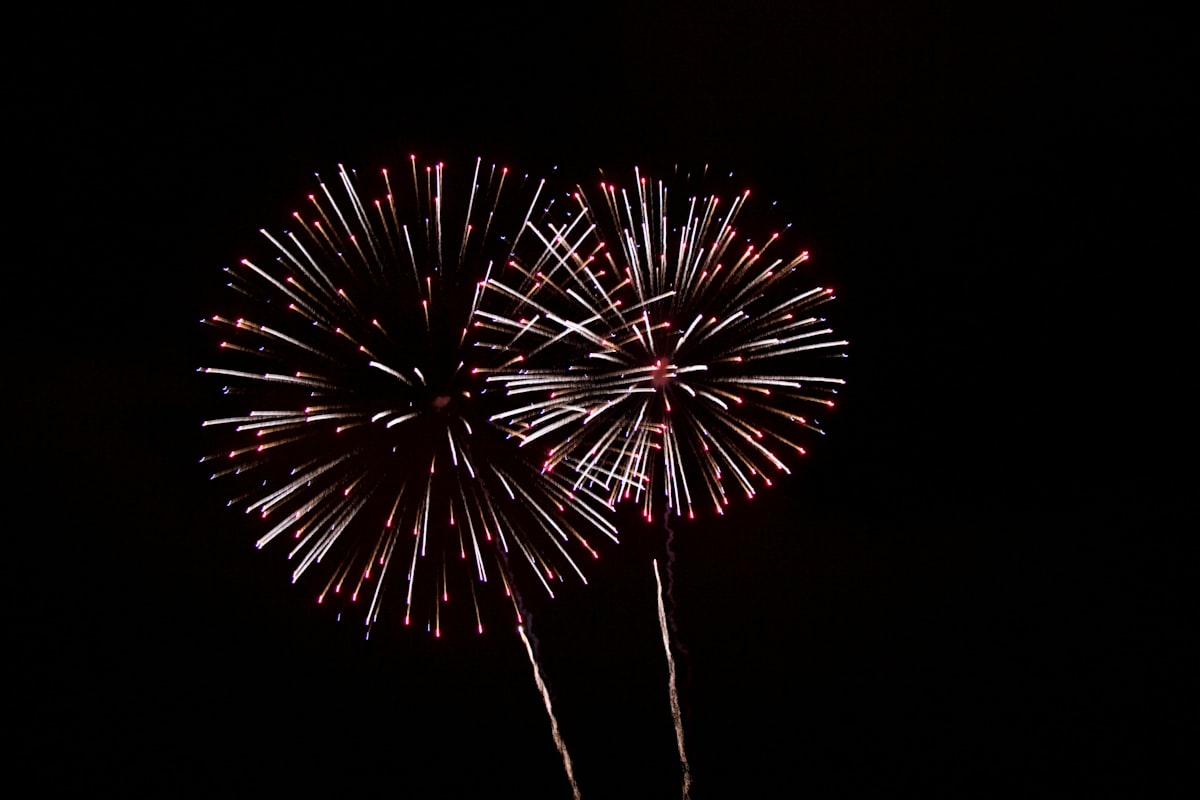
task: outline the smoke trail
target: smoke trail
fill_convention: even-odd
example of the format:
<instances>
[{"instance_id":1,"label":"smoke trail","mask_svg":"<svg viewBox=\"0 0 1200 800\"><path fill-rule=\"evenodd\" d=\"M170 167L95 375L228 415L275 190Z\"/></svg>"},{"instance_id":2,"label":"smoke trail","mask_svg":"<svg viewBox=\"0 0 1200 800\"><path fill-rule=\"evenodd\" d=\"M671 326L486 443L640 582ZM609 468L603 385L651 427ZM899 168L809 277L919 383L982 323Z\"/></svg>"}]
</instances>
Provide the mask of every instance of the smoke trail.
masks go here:
<instances>
[{"instance_id":1,"label":"smoke trail","mask_svg":"<svg viewBox=\"0 0 1200 800\"><path fill-rule=\"evenodd\" d=\"M658 613L664 648L669 670L669 692L672 715L675 727L677 744L682 771L682 800L689 800L691 780L690 770L685 751L681 711L676 686L676 673L674 660L671 651L666 613L663 598L663 590L656 559L653 563L658 595Z\"/></svg>"},{"instance_id":2,"label":"smoke trail","mask_svg":"<svg viewBox=\"0 0 1200 800\"><path fill-rule=\"evenodd\" d=\"M664 529L666 533L665 546L666 561L665 566L665 604L667 612L666 617L673 635L675 649L684 660L685 675L690 677L690 670L688 666L688 652L680 637L674 615L675 601L673 592L675 555L673 547L674 532L670 525L670 514L664 514ZM685 689L689 681L685 679Z\"/></svg>"},{"instance_id":3,"label":"smoke trail","mask_svg":"<svg viewBox=\"0 0 1200 800\"><path fill-rule=\"evenodd\" d=\"M574 800L580 800L580 792L573 773L573 765L563 740L560 734L557 721L552 708L551 700L548 689L542 676L542 672L534 653L534 648L526 634L524 625L519 625L517 629L521 639L524 643L533 671L535 681L542 696L543 702L551 723L552 735L557 748L563 760L564 768L571 786Z\"/></svg>"}]
</instances>

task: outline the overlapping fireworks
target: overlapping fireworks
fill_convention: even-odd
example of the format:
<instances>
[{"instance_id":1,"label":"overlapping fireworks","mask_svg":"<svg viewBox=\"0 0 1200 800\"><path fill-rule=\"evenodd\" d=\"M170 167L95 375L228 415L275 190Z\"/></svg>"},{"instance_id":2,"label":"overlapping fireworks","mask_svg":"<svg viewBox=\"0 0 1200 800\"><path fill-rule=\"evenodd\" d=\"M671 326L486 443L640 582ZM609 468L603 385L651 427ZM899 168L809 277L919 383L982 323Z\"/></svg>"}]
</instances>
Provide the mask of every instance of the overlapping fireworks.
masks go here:
<instances>
[{"instance_id":1,"label":"overlapping fireworks","mask_svg":"<svg viewBox=\"0 0 1200 800\"><path fill-rule=\"evenodd\" d=\"M403 191L393 192L394 176L382 171L374 198L361 192L356 174L340 167L332 188L320 179L306 206L280 234L263 230L270 256L228 269L237 310L204 320L222 334L219 362L200 371L221 380L228 411L203 423L229 432L232 446L208 458L217 477L239 487L231 504L265 520L258 546L286 540L294 582L312 574L319 602L361 603L369 631L385 608L399 607L404 624L418 623L439 635L450 608L469 608L473 627L484 629L479 589L499 586L520 621L513 581L534 579L549 594L568 576L586 582L580 560L598 556L598 541L618 539L609 514L618 502L636 502L648 519L658 512L692 517L704 505L721 514L735 492L751 497L803 453L842 384L837 363L847 348L821 314L833 290L805 283L807 252L787 242L787 230L749 238L739 228L750 192L732 196L673 190L636 172L628 189L607 181L552 197L544 181L511 177L506 170L476 159L471 183L447 181L444 165L419 166L413 156Z\"/></svg>"},{"instance_id":2,"label":"overlapping fireworks","mask_svg":"<svg viewBox=\"0 0 1200 800\"><path fill-rule=\"evenodd\" d=\"M226 410L203 423L228 434L233 446L202 460L215 466L212 477L239 487L230 505L263 519L258 547L285 540L294 582L312 579L319 603L361 604L367 635L387 610L440 636L444 618L466 619L484 631L483 586L501 590L511 605L574 797L581 796L519 601L516 582L534 579L550 595L568 576L587 582L579 560L598 556L596 540L618 539L609 514L621 501L638 504L645 517L695 516L695 507L709 505L720 515L735 491L750 498L805 450L843 382L836 364L848 346L820 314L834 292L804 280L809 254L786 240L786 231L746 236L738 226L750 192L723 197L635 175L631 189L602 181L597 192L578 188L552 201L544 184L476 160L471 183L445 185L443 164L420 167L411 160L411 190L394 194L390 173L382 171L378 197L364 202L356 174L339 167L333 190L317 177L318 190L282 233L261 232L271 246L269 260L243 260L228 271L236 309L203 321L222 334L219 363L199 371L220 380ZM656 560L654 574L685 800L691 783L670 636L673 629ZM670 534L666 577L671 580Z\"/></svg>"}]
</instances>

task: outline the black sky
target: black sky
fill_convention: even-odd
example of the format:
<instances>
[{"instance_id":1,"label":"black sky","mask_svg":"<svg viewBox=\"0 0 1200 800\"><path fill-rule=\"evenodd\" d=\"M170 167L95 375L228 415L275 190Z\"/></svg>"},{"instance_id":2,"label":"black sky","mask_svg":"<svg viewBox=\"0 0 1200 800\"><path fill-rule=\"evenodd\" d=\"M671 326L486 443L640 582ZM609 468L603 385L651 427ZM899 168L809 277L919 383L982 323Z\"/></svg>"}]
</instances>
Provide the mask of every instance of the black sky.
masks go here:
<instances>
[{"instance_id":1,"label":"black sky","mask_svg":"<svg viewBox=\"0 0 1200 800\"><path fill-rule=\"evenodd\" d=\"M275 17L194 9L153 17L97 9L27 22L9 80L18 226L9 233L11 455L8 568L18 680L10 682L11 762L43 788L168 796L333 791L425 797L569 797L520 641L502 632L438 641L408 634L365 643L284 582L272 552L257 552L198 467L206 386L194 378L208 346L197 321L220 301L221 273L310 190L312 172L402 164L410 153L466 164L476 156L593 178L595 169L705 162L736 170L789 210L839 291L840 320L852 343L846 399L807 464L747 509L677 529L676 602L684 659L683 702L695 797L1060 795L1176 784L1195 722L1180 709L1195 607L1181 591L1194 569L1178 457L1186 428L1168 425L1189 359L1167 359L1190 258L1175 249L1190 191L1180 126L1194 94L1176 22L1144 15L1083 17L939 4L618 3L588 9L291 13ZM678 797L678 774L648 558L661 553L661 530L633 528L628 542L595 569L591 586L536 610L535 629L583 797Z\"/></svg>"}]
</instances>

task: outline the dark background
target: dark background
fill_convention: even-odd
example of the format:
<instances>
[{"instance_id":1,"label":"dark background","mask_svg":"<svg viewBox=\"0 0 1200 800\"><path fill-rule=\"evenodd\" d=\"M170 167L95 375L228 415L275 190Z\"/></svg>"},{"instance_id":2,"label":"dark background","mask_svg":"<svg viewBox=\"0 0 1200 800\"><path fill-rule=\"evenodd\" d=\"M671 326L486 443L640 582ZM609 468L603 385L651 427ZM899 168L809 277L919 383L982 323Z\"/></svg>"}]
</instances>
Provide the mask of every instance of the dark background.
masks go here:
<instances>
[{"instance_id":1,"label":"dark background","mask_svg":"<svg viewBox=\"0 0 1200 800\"><path fill-rule=\"evenodd\" d=\"M5 563L12 592L7 758L39 788L137 795L363 792L421 797L570 796L520 641L498 629L481 638L400 635L364 642L280 578L276 553L258 552L197 465L207 388L193 373L208 351L198 318L219 309L221 272L311 190L313 171L402 165L409 153L468 166L475 156L594 177L594 169L680 162L727 165L789 210L839 291L839 323L851 342L846 398L804 467L747 507L677 528L675 589L685 730L697 797L1087 794L1177 786L1193 753L1194 718L1181 710L1196 615L1182 588L1195 569L1184 459L1190 426L1172 422L1193 357L1168 355L1190 318L1180 306L1195 255L1175 246L1196 210L1181 127L1194 95L1179 22L1131 12L1084 16L950 4L615 3L550 10L453 8L365 15L338 7L265 16L190 8L155 17L108 9L25 17L10 56L6 398L10 411ZM649 559L661 554L662 532L630 519L626 544L592 571L592 586L536 608L534 630L583 797L678 797L679 779Z\"/></svg>"}]
</instances>

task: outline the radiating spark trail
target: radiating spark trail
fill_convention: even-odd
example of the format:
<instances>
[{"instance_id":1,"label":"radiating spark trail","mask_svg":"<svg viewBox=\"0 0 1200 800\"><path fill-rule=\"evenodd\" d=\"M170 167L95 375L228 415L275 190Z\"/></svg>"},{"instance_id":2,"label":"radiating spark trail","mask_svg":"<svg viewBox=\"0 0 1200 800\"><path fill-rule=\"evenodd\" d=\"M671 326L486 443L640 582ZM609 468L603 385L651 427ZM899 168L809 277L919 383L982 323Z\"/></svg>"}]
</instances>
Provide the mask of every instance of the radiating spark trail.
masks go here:
<instances>
[{"instance_id":1,"label":"radiating spark trail","mask_svg":"<svg viewBox=\"0 0 1200 800\"><path fill-rule=\"evenodd\" d=\"M668 665L669 675L668 683L671 711L675 729L677 745L682 772L682 797L686 800L690 797L691 776L690 769L685 750L682 717L676 685L676 670L669 639L667 618L663 598L663 588L658 569L657 560L653 560L653 564L657 590L658 613L664 650Z\"/></svg>"},{"instance_id":2,"label":"radiating spark trail","mask_svg":"<svg viewBox=\"0 0 1200 800\"><path fill-rule=\"evenodd\" d=\"M535 682L540 693L551 724L552 735L556 746L562 758L565 772L571 786L574 800L579 800L581 795L574 776L573 764L560 733L558 723L554 713L548 688L542 676L542 670L536 658L532 644L526 634L524 625L519 625L517 629L521 639L525 646L532 669Z\"/></svg>"}]
</instances>

